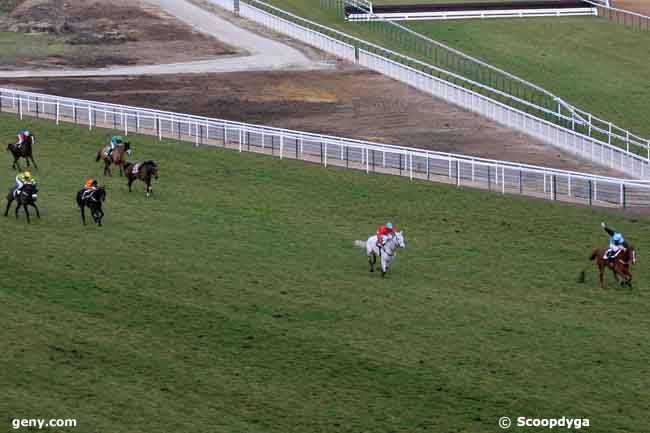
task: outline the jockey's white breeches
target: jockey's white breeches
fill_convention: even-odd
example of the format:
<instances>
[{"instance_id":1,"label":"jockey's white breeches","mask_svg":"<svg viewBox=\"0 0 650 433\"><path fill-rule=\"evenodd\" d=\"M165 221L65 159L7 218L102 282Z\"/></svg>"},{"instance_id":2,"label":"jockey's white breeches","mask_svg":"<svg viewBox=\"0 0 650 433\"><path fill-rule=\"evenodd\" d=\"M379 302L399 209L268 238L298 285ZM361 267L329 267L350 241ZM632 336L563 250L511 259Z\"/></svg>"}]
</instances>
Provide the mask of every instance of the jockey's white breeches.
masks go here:
<instances>
[{"instance_id":1,"label":"jockey's white breeches","mask_svg":"<svg viewBox=\"0 0 650 433\"><path fill-rule=\"evenodd\" d=\"M617 252L622 249L623 249L623 246L621 245L616 245L612 243L610 243L609 247L613 252Z\"/></svg>"}]
</instances>

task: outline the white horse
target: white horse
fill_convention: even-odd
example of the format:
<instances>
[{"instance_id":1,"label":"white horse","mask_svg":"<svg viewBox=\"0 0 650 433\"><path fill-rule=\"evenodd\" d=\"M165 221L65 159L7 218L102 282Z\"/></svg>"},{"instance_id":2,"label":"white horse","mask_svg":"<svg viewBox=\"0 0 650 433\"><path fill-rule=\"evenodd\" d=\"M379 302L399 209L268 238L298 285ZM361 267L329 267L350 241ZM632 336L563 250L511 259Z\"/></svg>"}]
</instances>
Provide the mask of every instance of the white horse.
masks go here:
<instances>
[{"instance_id":1,"label":"white horse","mask_svg":"<svg viewBox=\"0 0 650 433\"><path fill-rule=\"evenodd\" d=\"M378 255L380 258L380 265L383 278L388 271L396 255L398 247L399 248L405 249L405 241L401 231L393 235L386 236L384 245L380 248L377 245L377 236L375 235L371 236L366 242L359 240L355 241L355 245L366 249L368 260L370 267L370 272L374 272L374 267Z\"/></svg>"}]
</instances>

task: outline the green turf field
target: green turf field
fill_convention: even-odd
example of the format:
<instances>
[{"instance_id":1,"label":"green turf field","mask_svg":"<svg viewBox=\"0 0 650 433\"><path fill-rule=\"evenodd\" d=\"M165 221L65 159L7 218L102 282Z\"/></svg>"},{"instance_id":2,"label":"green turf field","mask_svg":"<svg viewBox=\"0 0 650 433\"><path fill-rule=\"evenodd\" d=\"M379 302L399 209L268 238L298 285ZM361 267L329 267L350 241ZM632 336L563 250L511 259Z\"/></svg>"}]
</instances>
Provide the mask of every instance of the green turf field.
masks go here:
<instances>
[{"instance_id":1,"label":"green turf field","mask_svg":"<svg viewBox=\"0 0 650 433\"><path fill-rule=\"evenodd\" d=\"M643 136L650 137L650 117L646 108L650 93L646 77L650 76L650 33L637 31L605 20L592 17L567 17L562 18L465 20L410 22L402 22L417 31L523 78L558 95L573 105ZM416 53L412 43L399 42L395 31L387 31L384 25L345 22L334 3L322 3L331 7L322 6L321 0L271 0L274 5L320 23L429 62L436 61ZM451 67L443 63L447 57L440 56L438 60L441 67ZM456 63L452 63L453 70L463 74ZM486 82L488 75L476 78ZM499 85L498 80L488 84Z\"/></svg>"},{"instance_id":2,"label":"green turf field","mask_svg":"<svg viewBox=\"0 0 650 433\"><path fill-rule=\"evenodd\" d=\"M110 133L1 117L0 135L9 141L20 127L29 128L41 137L36 149L42 218L28 227L24 219L0 218L4 264L0 271L1 354L3 431L9 431L11 418L76 418L79 426L69 432L387 432L496 432L500 416L589 417L595 432L647 432L650 320L649 269L643 257L649 240L650 218L605 215L593 210L335 169L215 149L193 149L190 145L133 136L135 160L155 158L162 168L152 199L145 199L141 184L129 195L123 178L100 179L108 188L105 227L81 226L73 197L85 178L102 173L93 156ZM633 271L638 282L634 290L611 288L605 292L598 289L594 270L586 258L592 247L607 243L598 223L605 218L638 245L640 262ZM367 272L365 258L353 244L390 218L405 231L407 245L386 280ZM14 182L8 156L4 156L0 177L7 188ZM577 284L576 276L588 264L587 284Z\"/></svg>"}]
</instances>

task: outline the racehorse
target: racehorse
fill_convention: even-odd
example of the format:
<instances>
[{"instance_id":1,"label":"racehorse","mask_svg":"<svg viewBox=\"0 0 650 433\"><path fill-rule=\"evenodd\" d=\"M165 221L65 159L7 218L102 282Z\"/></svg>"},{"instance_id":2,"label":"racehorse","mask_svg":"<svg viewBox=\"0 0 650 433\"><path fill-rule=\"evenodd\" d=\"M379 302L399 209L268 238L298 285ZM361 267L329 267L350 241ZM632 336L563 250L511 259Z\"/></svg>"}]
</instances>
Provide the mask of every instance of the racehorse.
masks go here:
<instances>
[{"instance_id":1,"label":"racehorse","mask_svg":"<svg viewBox=\"0 0 650 433\"><path fill-rule=\"evenodd\" d=\"M19 147L16 143L9 143L6 150L12 153L14 159L13 163L12 168L19 170L21 170L19 162L19 158L24 158L28 168L30 165L30 158L33 163L35 168L38 168L36 163L33 157L33 147L36 143L36 135L29 135L28 140Z\"/></svg>"},{"instance_id":2,"label":"racehorse","mask_svg":"<svg viewBox=\"0 0 650 433\"><path fill-rule=\"evenodd\" d=\"M85 213L85 207L89 208L94 221L98 226L102 226L102 219L104 215L102 208L102 203L106 199L106 192L103 186L93 190L87 191L83 189L78 192L76 196L76 200L81 212L82 223L86 226Z\"/></svg>"},{"instance_id":3,"label":"racehorse","mask_svg":"<svg viewBox=\"0 0 650 433\"><path fill-rule=\"evenodd\" d=\"M612 260L605 258L607 249L594 249L590 257L590 260L595 260L599 271L600 288L604 289L604 274L605 268L611 269L616 280L622 286L632 287L632 276L629 270L629 264L636 264L636 253L633 245L628 245L628 247L621 250L616 257Z\"/></svg>"},{"instance_id":4,"label":"racehorse","mask_svg":"<svg viewBox=\"0 0 650 433\"><path fill-rule=\"evenodd\" d=\"M383 278L387 273L396 255L398 247L399 248L405 249L405 241L401 231L394 235L388 235L385 244L380 248L377 245L377 236L375 235L371 236L365 243L359 240L355 241L355 245L366 248L366 250L370 267L370 272L374 272L374 266L379 255L380 259L380 266Z\"/></svg>"},{"instance_id":5,"label":"racehorse","mask_svg":"<svg viewBox=\"0 0 650 433\"><path fill-rule=\"evenodd\" d=\"M103 160L105 165L104 170L104 175L112 176L112 172L110 168L111 164L114 164L118 166L120 171L120 176L123 176L124 172L123 166L126 164L125 154L131 155L132 151L129 142L124 142L115 148L109 157L109 152L110 146L106 146L99 150L96 157L96 162Z\"/></svg>"},{"instance_id":6,"label":"racehorse","mask_svg":"<svg viewBox=\"0 0 650 433\"><path fill-rule=\"evenodd\" d=\"M159 167L153 160L149 160L142 163L136 164L126 163L124 168L128 181L129 192L131 192L133 182L138 179L146 183L145 191L148 198L153 190L151 185L152 177L158 180L159 172Z\"/></svg>"},{"instance_id":7,"label":"racehorse","mask_svg":"<svg viewBox=\"0 0 650 433\"><path fill-rule=\"evenodd\" d=\"M4 216L7 216L11 205L14 200L18 203L15 212L16 218L18 218L18 212L22 205L26 215L27 222L30 223L30 215L28 211L28 206L34 207L37 217L40 218L40 213L36 205L37 193L36 187L31 184L25 184L19 193L14 197L14 189L11 190L7 196L7 201L8 201Z\"/></svg>"}]
</instances>

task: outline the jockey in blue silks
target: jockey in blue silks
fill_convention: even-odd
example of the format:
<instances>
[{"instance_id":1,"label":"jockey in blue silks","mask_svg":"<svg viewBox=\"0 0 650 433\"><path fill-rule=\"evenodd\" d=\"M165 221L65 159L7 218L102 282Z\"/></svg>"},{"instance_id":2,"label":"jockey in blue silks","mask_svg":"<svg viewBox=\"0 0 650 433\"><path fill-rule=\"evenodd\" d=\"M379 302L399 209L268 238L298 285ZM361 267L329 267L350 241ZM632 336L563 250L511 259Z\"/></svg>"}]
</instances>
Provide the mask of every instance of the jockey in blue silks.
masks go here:
<instances>
[{"instance_id":1,"label":"jockey in blue silks","mask_svg":"<svg viewBox=\"0 0 650 433\"><path fill-rule=\"evenodd\" d=\"M623 236L623 235L608 227L605 222L601 222L601 226L606 232L610 238L610 242L609 247L604 258L610 260L615 259L620 252L628 247L628 245Z\"/></svg>"}]
</instances>

